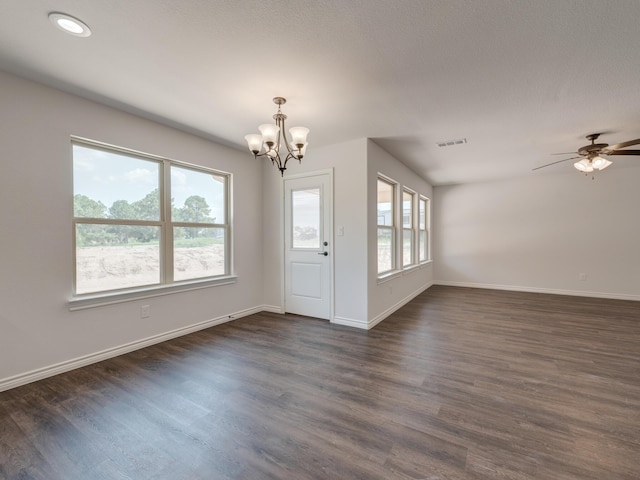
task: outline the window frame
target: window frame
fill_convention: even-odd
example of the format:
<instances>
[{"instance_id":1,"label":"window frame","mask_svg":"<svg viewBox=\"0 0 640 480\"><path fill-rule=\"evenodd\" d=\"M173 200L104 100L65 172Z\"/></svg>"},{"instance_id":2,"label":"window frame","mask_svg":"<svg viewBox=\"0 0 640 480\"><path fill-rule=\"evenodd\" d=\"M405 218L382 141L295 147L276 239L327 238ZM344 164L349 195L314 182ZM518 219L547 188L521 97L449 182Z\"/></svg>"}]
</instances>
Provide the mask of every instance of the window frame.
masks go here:
<instances>
[{"instance_id":1,"label":"window frame","mask_svg":"<svg viewBox=\"0 0 640 480\"><path fill-rule=\"evenodd\" d=\"M379 279L393 274L398 271L397 244L397 229L396 224L398 223L397 202L397 196L399 189L399 183L382 174L378 174L376 182L376 255L377 275ZM378 186L380 182L384 183L391 187L391 198L390 215L391 225L380 224L378 213L378 205L380 204L378 196ZM389 231L391 238L391 246L390 250L391 260L391 266L389 270L380 271L379 258L379 249L378 240L380 230Z\"/></svg>"},{"instance_id":2,"label":"window frame","mask_svg":"<svg viewBox=\"0 0 640 480\"><path fill-rule=\"evenodd\" d=\"M166 266L167 279L166 284L172 284L195 281L199 278L215 278L229 276L231 271L230 252L230 186L230 174L209 168L186 164L184 163L166 159L164 178L169 180L169 186L164 188L164 212L169 216L168 224L165 234L167 238L166 249L164 253L168 256L165 260ZM171 168L173 166L184 169L216 176L224 178L224 211L225 223L186 222L174 222L172 216L171 195L166 195L166 192L171 192ZM174 247L174 228L203 228L222 229L224 232L225 246L224 251L224 273L221 275L216 275L180 280L176 281L174 269L175 264L174 259L175 248Z\"/></svg>"},{"instance_id":3,"label":"window frame","mask_svg":"<svg viewBox=\"0 0 640 480\"><path fill-rule=\"evenodd\" d=\"M416 192L405 186L402 187L400 214L401 212L402 219L402 245L400 257L403 271L414 267L419 263L416 260L418 257L416 249L417 245L417 217L416 200L418 196ZM404 262L404 248L405 234L408 232L411 241L410 252L410 262L406 264ZM405 200L405 195L410 195L410 208L411 210L409 214L410 226L406 229L404 220L405 218L404 206Z\"/></svg>"},{"instance_id":4,"label":"window frame","mask_svg":"<svg viewBox=\"0 0 640 480\"><path fill-rule=\"evenodd\" d=\"M73 164L73 146L76 145L100 151L122 155L156 163L158 167L158 185L160 209L160 218L156 220L139 220L84 217L76 217L72 201L72 252L73 272L72 295L68 306L72 310L165 294L181 291L203 288L215 285L234 283L237 277L233 274L233 239L231 193L233 177L231 173L134 150L72 135L71 140L71 159ZM94 225L126 225L159 227L159 282L150 284L77 294L77 244L76 231L79 224ZM173 222L171 203L171 166L224 178L224 223ZM176 227L195 228L221 228L224 233L224 274L174 281L174 231ZM72 198L76 196L75 188L72 187Z\"/></svg>"},{"instance_id":5,"label":"window frame","mask_svg":"<svg viewBox=\"0 0 640 480\"><path fill-rule=\"evenodd\" d=\"M430 225L430 221L431 217L430 212L430 208L431 202L429 198L423 195L419 195L418 204L418 261L421 265L431 261L431 240L430 236L431 232ZM425 258L421 258L422 246L422 236L420 235L423 231L426 244L425 247ZM420 205L423 201L425 205L424 212L424 218L421 219L420 210ZM420 223L422 219L424 222L424 228L421 228Z\"/></svg>"}]
</instances>

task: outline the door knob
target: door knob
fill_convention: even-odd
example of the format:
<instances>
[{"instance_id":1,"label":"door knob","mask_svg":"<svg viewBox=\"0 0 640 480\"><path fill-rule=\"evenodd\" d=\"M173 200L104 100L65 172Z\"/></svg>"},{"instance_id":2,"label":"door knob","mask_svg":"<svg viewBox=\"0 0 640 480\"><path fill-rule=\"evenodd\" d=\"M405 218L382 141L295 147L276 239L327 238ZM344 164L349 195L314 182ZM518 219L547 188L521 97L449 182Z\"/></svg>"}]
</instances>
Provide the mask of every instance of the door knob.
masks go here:
<instances>
[{"instance_id":1,"label":"door knob","mask_svg":"<svg viewBox=\"0 0 640 480\"><path fill-rule=\"evenodd\" d=\"M328 256L328 252L324 251L322 252L317 252L318 255Z\"/></svg>"}]
</instances>

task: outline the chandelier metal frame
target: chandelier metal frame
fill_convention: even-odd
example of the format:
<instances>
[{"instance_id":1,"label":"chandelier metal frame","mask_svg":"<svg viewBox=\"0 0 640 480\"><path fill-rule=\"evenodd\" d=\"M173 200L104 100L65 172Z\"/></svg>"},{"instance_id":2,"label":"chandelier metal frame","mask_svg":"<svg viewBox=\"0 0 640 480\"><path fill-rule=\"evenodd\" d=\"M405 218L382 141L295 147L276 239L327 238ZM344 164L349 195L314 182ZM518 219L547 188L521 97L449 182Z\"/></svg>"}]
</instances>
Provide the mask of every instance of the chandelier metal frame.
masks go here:
<instances>
[{"instance_id":1,"label":"chandelier metal frame","mask_svg":"<svg viewBox=\"0 0 640 480\"><path fill-rule=\"evenodd\" d=\"M278 168L283 177L288 161L292 159L297 159L300 163L305 154L307 143L306 139L309 129L305 127L294 127L290 129L292 139L291 143L284 132L285 128L285 121L287 117L281 110L281 106L286 103L285 97L274 97L273 102L278 106L278 110L273 116L276 124L264 124L259 126L260 134L250 134L245 136L249 149L253 154L255 158L266 156L271 159L273 165ZM284 154L282 146L286 149L286 155L282 158L280 153Z\"/></svg>"}]
</instances>

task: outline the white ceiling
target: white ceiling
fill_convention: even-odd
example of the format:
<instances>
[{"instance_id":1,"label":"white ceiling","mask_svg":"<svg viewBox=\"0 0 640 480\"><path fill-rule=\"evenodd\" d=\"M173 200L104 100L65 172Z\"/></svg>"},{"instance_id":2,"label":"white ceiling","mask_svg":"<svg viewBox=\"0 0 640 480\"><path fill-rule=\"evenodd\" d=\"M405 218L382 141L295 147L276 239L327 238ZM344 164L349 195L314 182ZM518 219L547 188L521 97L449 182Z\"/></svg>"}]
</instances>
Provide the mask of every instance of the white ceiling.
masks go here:
<instances>
[{"instance_id":1,"label":"white ceiling","mask_svg":"<svg viewBox=\"0 0 640 480\"><path fill-rule=\"evenodd\" d=\"M289 99L283 110L289 117L288 126L303 125L311 129L306 162L313 162L313 148L361 137L371 138L434 185L573 171L572 161L532 172L533 167L560 159L550 153L574 151L586 144L585 134L610 131L599 140L611 144L640 137L640 0L625 0L179 0L3 0L0 9L0 68L239 148L246 148L243 136L270 120L276 108L270 99L278 95ZM46 16L55 10L81 18L94 32L88 39L69 36L54 28ZM617 158L612 169L640 163L640 157ZM466 137L467 144L442 148L436 142Z\"/></svg>"}]
</instances>

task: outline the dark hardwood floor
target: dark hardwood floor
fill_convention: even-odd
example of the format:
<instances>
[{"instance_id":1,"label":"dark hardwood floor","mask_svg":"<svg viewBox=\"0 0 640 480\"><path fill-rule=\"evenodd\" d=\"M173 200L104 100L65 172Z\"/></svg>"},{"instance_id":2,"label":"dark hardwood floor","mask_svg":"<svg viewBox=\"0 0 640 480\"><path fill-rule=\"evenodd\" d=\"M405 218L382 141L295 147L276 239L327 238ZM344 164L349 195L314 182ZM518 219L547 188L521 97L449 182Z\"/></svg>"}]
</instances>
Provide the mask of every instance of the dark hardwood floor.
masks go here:
<instances>
[{"instance_id":1,"label":"dark hardwood floor","mask_svg":"<svg viewBox=\"0 0 640 480\"><path fill-rule=\"evenodd\" d=\"M550 479L636 480L640 478L640 302L633 302L434 286L369 332L332 325L326 322L297 316L261 313L0 394L0 479L186 479Z\"/></svg>"}]
</instances>

